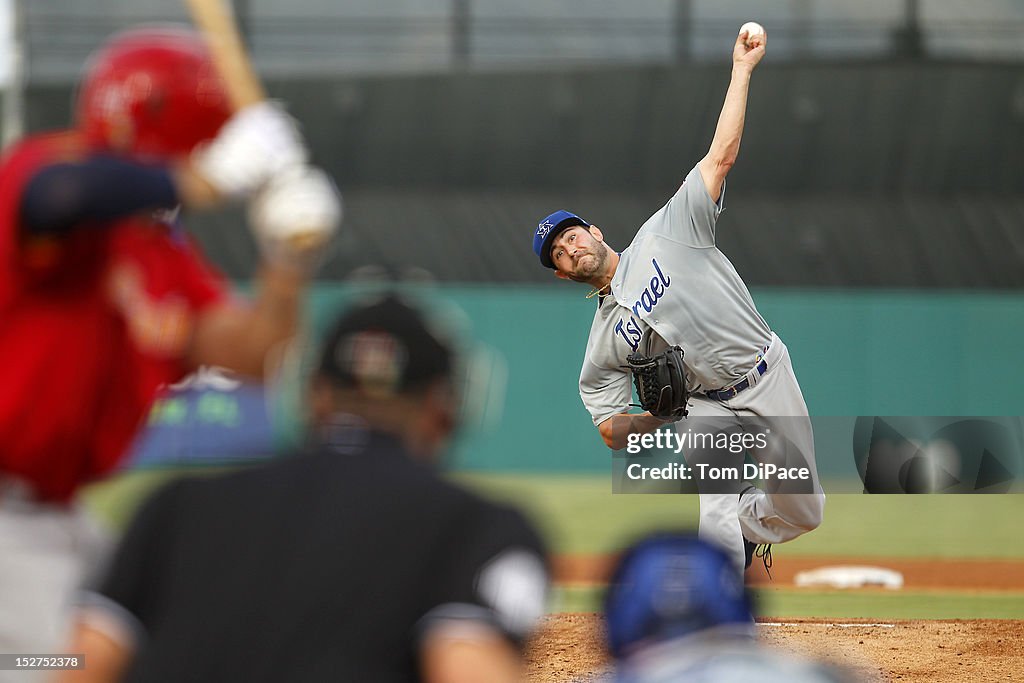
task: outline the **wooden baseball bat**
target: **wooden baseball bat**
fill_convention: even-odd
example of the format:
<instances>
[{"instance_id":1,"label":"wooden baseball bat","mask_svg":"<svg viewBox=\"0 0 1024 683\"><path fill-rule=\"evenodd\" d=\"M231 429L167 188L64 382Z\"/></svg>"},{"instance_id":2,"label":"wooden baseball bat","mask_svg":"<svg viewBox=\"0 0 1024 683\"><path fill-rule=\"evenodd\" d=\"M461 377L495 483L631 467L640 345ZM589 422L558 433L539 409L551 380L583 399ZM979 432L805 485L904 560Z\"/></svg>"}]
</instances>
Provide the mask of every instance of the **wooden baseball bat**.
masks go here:
<instances>
[{"instance_id":1,"label":"wooden baseball bat","mask_svg":"<svg viewBox=\"0 0 1024 683\"><path fill-rule=\"evenodd\" d=\"M213 61L222 79L230 101L236 111L265 100L266 94L252 65L238 30L230 0L186 0L193 20L206 42ZM310 253L322 247L326 236L319 230L307 233L297 232L288 238L290 245L298 252Z\"/></svg>"},{"instance_id":2,"label":"wooden baseball bat","mask_svg":"<svg viewBox=\"0 0 1024 683\"><path fill-rule=\"evenodd\" d=\"M249 58L238 30L230 0L187 0L187 4L193 20L207 44L214 63L223 81L233 107L237 110L266 99L266 95Z\"/></svg>"}]
</instances>

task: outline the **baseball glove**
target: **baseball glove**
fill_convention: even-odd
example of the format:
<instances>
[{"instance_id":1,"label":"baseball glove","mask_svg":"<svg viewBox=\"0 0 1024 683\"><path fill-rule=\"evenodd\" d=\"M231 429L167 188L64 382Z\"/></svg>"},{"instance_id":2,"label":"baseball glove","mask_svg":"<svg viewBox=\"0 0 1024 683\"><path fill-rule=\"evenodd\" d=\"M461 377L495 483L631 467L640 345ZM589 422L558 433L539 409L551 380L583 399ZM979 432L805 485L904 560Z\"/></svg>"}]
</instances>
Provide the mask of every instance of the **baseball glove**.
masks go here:
<instances>
[{"instance_id":1,"label":"baseball glove","mask_svg":"<svg viewBox=\"0 0 1024 683\"><path fill-rule=\"evenodd\" d=\"M673 346L652 358L638 353L631 354L626 358L628 366L632 372L640 407L657 417L676 421L688 415L687 405L689 394L686 385L683 361L683 350L678 346Z\"/></svg>"}]
</instances>

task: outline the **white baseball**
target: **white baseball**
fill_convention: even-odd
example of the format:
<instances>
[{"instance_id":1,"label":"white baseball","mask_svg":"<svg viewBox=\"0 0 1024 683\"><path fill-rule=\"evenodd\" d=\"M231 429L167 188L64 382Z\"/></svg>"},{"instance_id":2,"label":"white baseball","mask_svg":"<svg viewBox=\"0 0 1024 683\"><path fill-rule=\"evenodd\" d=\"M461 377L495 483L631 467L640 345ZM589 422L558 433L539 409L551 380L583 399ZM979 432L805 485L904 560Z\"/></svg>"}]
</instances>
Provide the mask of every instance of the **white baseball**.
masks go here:
<instances>
[{"instance_id":1,"label":"white baseball","mask_svg":"<svg viewBox=\"0 0 1024 683\"><path fill-rule=\"evenodd\" d=\"M765 31L763 27L759 23L750 21L742 25L739 32L741 34L745 31L747 31L746 45L749 47L754 47L757 46L753 44L755 37L761 37L756 43L756 45L763 44Z\"/></svg>"}]
</instances>

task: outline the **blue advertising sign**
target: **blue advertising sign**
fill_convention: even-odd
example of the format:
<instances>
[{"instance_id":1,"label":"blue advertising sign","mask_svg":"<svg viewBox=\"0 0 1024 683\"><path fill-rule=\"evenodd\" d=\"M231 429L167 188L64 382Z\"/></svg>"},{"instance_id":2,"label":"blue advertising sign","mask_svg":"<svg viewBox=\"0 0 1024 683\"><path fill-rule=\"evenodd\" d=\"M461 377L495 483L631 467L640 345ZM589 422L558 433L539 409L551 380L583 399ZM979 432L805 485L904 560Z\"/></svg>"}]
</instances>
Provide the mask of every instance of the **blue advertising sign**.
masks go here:
<instances>
[{"instance_id":1,"label":"blue advertising sign","mask_svg":"<svg viewBox=\"0 0 1024 683\"><path fill-rule=\"evenodd\" d=\"M153 405L146 427L133 445L124 467L129 469L146 467L247 462L271 457L274 452L274 430L263 385L241 381L224 369L204 367L168 389Z\"/></svg>"}]
</instances>

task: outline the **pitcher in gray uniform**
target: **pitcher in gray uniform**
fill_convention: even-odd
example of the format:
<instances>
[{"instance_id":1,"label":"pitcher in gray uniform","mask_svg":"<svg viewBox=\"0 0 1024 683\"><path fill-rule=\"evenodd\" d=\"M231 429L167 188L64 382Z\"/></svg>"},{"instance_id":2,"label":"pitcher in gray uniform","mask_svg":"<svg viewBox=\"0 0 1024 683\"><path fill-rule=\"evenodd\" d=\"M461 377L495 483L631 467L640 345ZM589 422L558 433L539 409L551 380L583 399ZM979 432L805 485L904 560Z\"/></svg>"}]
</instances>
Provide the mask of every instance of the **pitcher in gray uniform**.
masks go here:
<instances>
[{"instance_id":1,"label":"pitcher in gray uniform","mask_svg":"<svg viewBox=\"0 0 1024 683\"><path fill-rule=\"evenodd\" d=\"M691 170L674 196L641 226L631 244L619 254L605 242L601 230L574 213L559 210L542 220L534 233L533 248L543 265L553 269L558 277L588 284L599 297L580 377L580 395L608 447L617 450L626 447L630 436L655 431L667 423L649 413L630 413L632 386L626 356L637 351L651 356L670 345L682 346L690 395L689 417L676 423L679 434L706 420L733 420L741 430L752 420L768 418L780 439L795 447L810 476L799 493L749 487L737 482L735 491L696 483L700 493L700 534L727 549L738 564L749 565L752 548L790 540L820 525L824 501L815 466L812 434L808 413L785 346L757 310L745 284L715 242L716 221L724 206L726 175L738 156L750 75L764 54L766 39L747 45L745 32L738 36L733 52L732 76L709 153ZM684 455L690 465L712 456L718 465L742 465L744 454L718 450L712 455L691 450ZM769 453L750 453L757 459L769 458Z\"/></svg>"}]
</instances>

